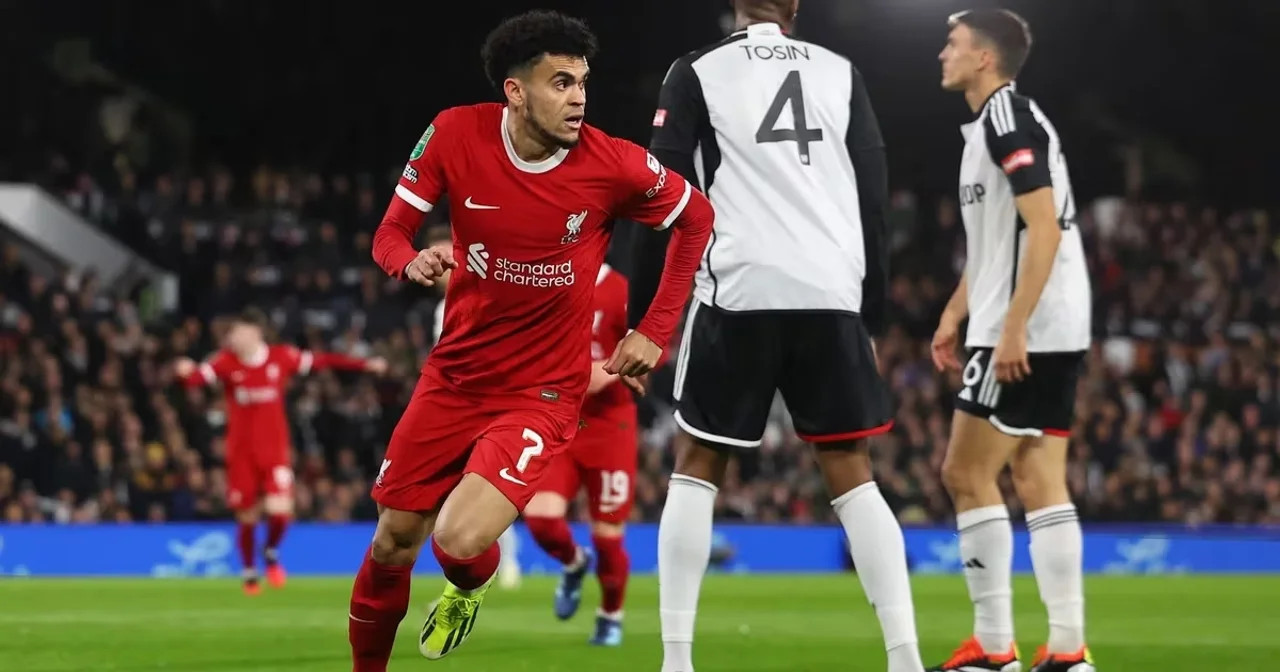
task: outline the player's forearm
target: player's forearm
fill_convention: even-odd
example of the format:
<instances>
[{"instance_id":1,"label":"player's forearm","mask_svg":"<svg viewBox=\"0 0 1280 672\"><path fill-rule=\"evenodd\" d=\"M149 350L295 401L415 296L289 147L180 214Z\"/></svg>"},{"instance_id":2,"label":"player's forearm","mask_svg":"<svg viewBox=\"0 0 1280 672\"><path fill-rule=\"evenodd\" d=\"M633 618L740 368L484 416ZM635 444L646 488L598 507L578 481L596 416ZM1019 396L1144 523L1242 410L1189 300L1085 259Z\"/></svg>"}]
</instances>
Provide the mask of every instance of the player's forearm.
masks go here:
<instances>
[{"instance_id":1,"label":"player's forearm","mask_svg":"<svg viewBox=\"0 0 1280 672\"><path fill-rule=\"evenodd\" d=\"M872 336L882 336L887 328L886 308L888 303L889 269L889 252L885 210L888 199L887 160L882 146L855 151L851 156L857 178L857 185L864 243L865 273L863 284L861 316L868 331Z\"/></svg>"},{"instance_id":2,"label":"player's forearm","mask_svg":"<svg viewBox=\"0 0 1280 672\"><path fill-rule=\"evenodd\" d=\"M185 376L181 375L177 376L179 381L184 387L191 388L197 388L213 384L218 381L216 372L208 362L201 362Z\"/></svg>"},{"instance_id":3,"label":"player's forearm","mask_svg":"<svg viewBox=\"0 0 1280 672\"><path fill-rule=\"evenodd\" d=\"M368 366L368 360L336 353L320 352L313 352L311 368L314 372L329 369L351 371L364 371Z\"/></svg>"},{"instance_id":4,"label":"player's forearm","mask_svg":"<svg viewBox=\"0 0 1280 672\"><path fill-rule=\"evenodd\" d=\"M417 257L417 251L412 244L422 220L423 213L398 197L393 197L382 221L375 232L372 243L372 256L376 263L390 276L399 279L404 279L406 266Z\"/></svg>"},{"instance_id":5,"label":"player's forearm","mask_svg":"<svg viewBox=\"0 0 1280 672\"><path fill-rule=\"evenodd\" d=\"M607 373L604 369L605 360L599 360L592 363L591 376L587 391L587 395L593 395L602 391L620 379L617 375Z\"/></svg>"},{"instance_id":6,"label":"player's forearm","mask_svg":"<svg viewBox=\"0 0 1280 672\"><path fill-rule=\"evenodd\" d=\"M630 246L632 259L631 274L629 278L627 315L628 319L628 328L635 330L646 315L658 291L662 278L667 252L672 238L673 228L660 231L654 231L645 225L636 223L632 227L632 237Z\"/></svg>"},{"instance_id":7,"label":"player's forearm","mask_svg":"<svg viewBox=\"0 0 1280 672\"><path fill-rule=\"evenodd\" d=\"M714 221L714 213L708 201L700 192L694 191L688 204L674 223L670 242L667 247L665 263L657 291L636 330L660 346L665 346L671 338L690 295L694 277L711 234Z\"/></svg>"},{"instance_id":8,"label":"player's forearm","mask_svg":"<svg viewBox=\"0 0 1280 672\"><path fill-rule=\"evenodd\" d=\"M1052 270L1062 235L1053 206L1052 189L1043 188L1017 198L1018 209L1027 225L1026 234L1026 248L1021 261L1021 268L1006 318L1006 325L1025 326L1038 302Z\"/></svg>"},{"instance_id":9,"label":"player's forearm","mask_svg":"<svg viewBox=\"0 0 1280 672\"><path fill-rule=\"evenodd\" d=\"M1028 226L1027 237L1027 248L1022 261L1022 267L1006 318L1007 323L1021 326L1025 326L1036 306L1051 273L1061 235L1056 223L1052 221L1039 226Z\"/></svg>"},{"instance_id":10,"label":"player's forearm","mask_svg":"<svg viewBox=\"0 0 1280 672\"><path fill-rule=\"evenodd\" d=\"M950 298L944 309L944 318L953 320L958 323L967 317L968 313L967 288L967 271L961 277L957 287Z\"/></svg>"}]
</instances>

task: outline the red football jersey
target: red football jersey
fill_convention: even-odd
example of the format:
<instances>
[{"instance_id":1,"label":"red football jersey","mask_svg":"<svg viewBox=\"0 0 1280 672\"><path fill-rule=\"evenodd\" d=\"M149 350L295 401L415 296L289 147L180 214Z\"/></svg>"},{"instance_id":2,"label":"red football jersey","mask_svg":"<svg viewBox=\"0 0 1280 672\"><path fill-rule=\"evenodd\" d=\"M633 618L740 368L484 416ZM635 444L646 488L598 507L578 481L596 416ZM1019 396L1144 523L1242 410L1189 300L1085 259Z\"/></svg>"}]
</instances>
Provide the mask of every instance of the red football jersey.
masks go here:
<instances>
[{"instance_id":1,"label":"red football jersey","mask_svg":"<svg viewBox=\"0 0 1280 672\"><path fill-rule=\"evenodd\" d=\"M228 461L249 456L267 465L287 463L291 442L284 403L286 387L292 376L326 368L357 370L365 367L364 360L331 353L315 353L285 345L270 345L263 348L259 357L243 360L228 350L220 350L204 362L186 382L191 385L222 383L228 417L226 437L227 457Z\"/></svg>"},{"instance_id":2,"label":"red football jersey","mask_svg":"<svg viewBox=\"0 0 1280 672\"><path fill-rule=\"evenodd\" d=\"M425 213L448 194L450 199L455 268L446 293L443 335L429 355L425 366L459 389L486 394L531 395L580 403L589 379L593 285L609 243L612 218L626 217L659 229L672 225L692 201L710 218L710 206L680 175L663 167L643 148L583 124L578 145L533 164L517 156L506 129L507 108L499 103L451 108L440 113L416 145L395 191L398 199ZM374 238L374 257L389 274L400 278L417 253L411 242L422 217L410 223L393 216L395 202Z\"/></svg>"},{"instance_id":3,"label":"red football jersey","mask_svg":"<svg viewBox=\"0 0 1280 672\"><path fill-rule=\"evenodd\" d=\"M627 314L628 284L625 277L605 264L600 269L595 287L591 345L591 360L596 361L606 360L611 354L617 343L627 334ZM582 416L589 425L592 420L614 421L634 424L636 417L636 404L631 390L620 381L615 381L597 393L586 398L583 405Z\"/></svg>"}]
</instances>

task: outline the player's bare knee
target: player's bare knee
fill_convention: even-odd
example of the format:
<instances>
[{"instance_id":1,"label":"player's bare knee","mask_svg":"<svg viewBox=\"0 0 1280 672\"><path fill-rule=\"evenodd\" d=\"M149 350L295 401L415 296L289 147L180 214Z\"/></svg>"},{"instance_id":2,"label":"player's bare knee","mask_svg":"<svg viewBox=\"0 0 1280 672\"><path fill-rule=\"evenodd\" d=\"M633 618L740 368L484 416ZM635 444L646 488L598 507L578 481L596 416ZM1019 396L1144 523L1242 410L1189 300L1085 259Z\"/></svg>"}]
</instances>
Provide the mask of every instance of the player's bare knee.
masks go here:
<instances>
[{"instance_id":1,"label":"player's bare knee","mask_svg":"<svg viewBox=\"0 0 1280 672\"><path fill-rule=\"evenodd\" d=\"M723 482L724 476L728 461L728 455L725 450L705 444L681 431L676 439L677 455L674 473L692 477L718 485Z\"/></svg>"},{"instance_id":2,"label":"player's bare knee","mask_svg":"<svg viewBox=\"0 0 1280 672\"><path fill-rule=\"evenodd\" d=\"M293 499L288 495L269 495L265 498L264 505L264 509L268 515L277 516L291 516L293 513Z\"/></svg>"},{"instance_id":3,"label":"player's bare knee","mask_svg":"<svg viewBox=\"0 0 1280 672\"><path fill-rule=\"evenodd\" d=\"M254 507L238 511L235 514L235 518L239 524L255 525L260 522L260 514L258 508Z\"/></svg>"},{"instance_id":4,"label":"player's bare knee","mask_svg":"<svg viewBox=\"0 0 1280 672\"><path fill-rule=\"evenodd\" d=\"M567 514L568 504L567 500L558 493L546 491L536 493L523 511L523 515L530 517L547 518L558 518L563 517Z\"/></svg>"},{"instance_id":5,"label":"player's bare knee","mask_svg":"<svg viewBox=\"0 0 1280 672\"><path fill-rule=\"evenodd\" d=\"M1014 489L1019 499L1027 510L1033 510L1070 502L1069 492L1066 481L1066 446L1047 445L1039 440L1031 443L1017 454L1011 462L1011 473Z\"/></svg>"},{"instance_id":6,"label":"player's bare knee","mask_svg":"<svg viewBox=\"0 0 1280 672\"><path fill-rule=\"evenodd\" d=\"M970 444L963 444L953 440L948 447L941 469L942 482L954 501L959 505L964 499L977 497L984 491L996 488L999 475L1006 462L1002 459L994 459L990 454L982 454ZM990 450L992 454L1000 452L999 446L991 445Z\"/></svg>"},{"instance_id":7,"label":"player's bare knee","mask_svg":"<svg viewBox=\"0 0 1280 672\"><path fill-rule=\"evenodd\" d=\"M371 546L371 554L377 563L389 565L401 565L412 564L416 559L426 535L426 520L419 514L385 509L380 516Z\"/></svg>"},{"instance_id":8,"label":"player's bare knee","mask_svg":"<svg viewBox=\"0 0 1280 672\"><path fill-rule=\"evenodd\" d=\"M868 443L864 441L845 441L816 444L816 458L830 494L835 497L874 480L874 476Z\"/></svg>"},{"instance_id":9,"label":"player's bare knee","mask_svg":"<svg viewBox=\"0 0 1280 672\"><path fill-rule=\"evenodd\" d=\"M615 538L620 538L624 535L625 525L620 523L615 523L600 521L592 521L591 526L591 532L593 537L610 539Z\"/></svg>"},{"instance_id":10,"label":"player's bare knee","mask_svg":"<svg viewBox=\"0 0 1280 672\"><path fill-rule=\"evenodd\" d=\"M451 557L463 560L479 556L495 542L497 538L490 538L481 530L474 527L446 523L438 527L433 534L435 543L446 553Z\"/></svg>"},{"instance_id":11,"label":"player's bare knee","mask_svg":"<svg viewBox=\"0 0 1280 672\"><path fill-rule=\"evenodd\" d=\"M957 457L954 451L948 450L941 469L941 478L944 486L953 499L968 496L973 496L981 486L981 482L986 478L981 469L977 469L974 465Z\"/></svg>"}]
</instances>

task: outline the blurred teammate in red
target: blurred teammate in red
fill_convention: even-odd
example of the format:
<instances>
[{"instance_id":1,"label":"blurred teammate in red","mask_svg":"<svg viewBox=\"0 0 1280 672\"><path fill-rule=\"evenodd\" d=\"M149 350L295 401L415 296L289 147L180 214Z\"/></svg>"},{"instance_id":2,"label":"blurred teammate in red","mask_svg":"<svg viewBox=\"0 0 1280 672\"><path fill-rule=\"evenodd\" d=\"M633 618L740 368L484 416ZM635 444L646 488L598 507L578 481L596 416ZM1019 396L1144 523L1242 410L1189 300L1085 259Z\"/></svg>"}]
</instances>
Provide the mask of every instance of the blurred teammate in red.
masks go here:
<instances>
[{"instance_id":1,"label":"blurred teammate in red","mask_svg":"<svg viewBox=\"0 0 1280 672\"><path fill-rule=\"evenodd\" d=\"M546 467L574 439L591 373L590 343L594 284L611 237L613 218L625 218L674 231L659 295L635 330L618 343L604 368L633 385L657 363L680 316L715 217L704 196L638 146L583 124L589 62L596 49L596 38L582 22L554 12L536 11L508 19L490 34L482 50L486 71L506 102L451 108L440 113L415 145L386 214L374 237L373 257L389 275L431 286L446 268L457 266L448 284L442 336L428 357L419 384L392 437L372 494L381 511L375 536L354 582L348 631L356 672L385 671L398 625L408 608L411 570L427 537L448 582L420 632L419 651L433 660L456 650L473 631L477 611L501 557L495 542L537 491ZM412 244L423 217L447 193L451 204L452 244L419 251Z\"/></svg>"},{"instance_id":2,"label":"blurred teammate in red","mask_svg":"<svg viewBox=\"0 0 1280 672\"><path fill-rule=\"evenodd\" d=\"M286 576L279 557L279 548L293 511L291 442L285 408L285 390L292 376L331 368L382 374L386 369L386 361L380 358L365 360L332 353L311 352L288 345L268 345L264 337L265 315L251 308L235 318L224 337L224 347L200 365L186 357L175 360L175 374L189 387L222 383L227 409L226 448L228 506L236 512L245 593L252 595L260 592L255 553L255 531L260 519L259 501L267 515L267 535L264 553L267 580L275 588L283 587Z\"/></svg>"},{"instance_id":3,"label":"blurred teammate in red","mask_svg":"<svg viewBox=\"0 0 1280 672\"><path fill-rule=\"evenodd\" d=\"M629 560L623 544L624 525L632 511L633 483L637 462L637 409L631 390L605 368L609 345L626 335L628 287L626 278L605 264L596 278L591 346L591 378L582 412L583 424L570 448L550 465L538 491L523 512L524 522L540 547L563 565L562 577L555 595L554 612L562 621L573 617L580 604L583 579L594 561L603 595L591 644L616 647L622 643L622 609L629 572ZM576 545L566 518L569 503L583 485L587 488L593 550Z\"/></svg>"}]
</instances>

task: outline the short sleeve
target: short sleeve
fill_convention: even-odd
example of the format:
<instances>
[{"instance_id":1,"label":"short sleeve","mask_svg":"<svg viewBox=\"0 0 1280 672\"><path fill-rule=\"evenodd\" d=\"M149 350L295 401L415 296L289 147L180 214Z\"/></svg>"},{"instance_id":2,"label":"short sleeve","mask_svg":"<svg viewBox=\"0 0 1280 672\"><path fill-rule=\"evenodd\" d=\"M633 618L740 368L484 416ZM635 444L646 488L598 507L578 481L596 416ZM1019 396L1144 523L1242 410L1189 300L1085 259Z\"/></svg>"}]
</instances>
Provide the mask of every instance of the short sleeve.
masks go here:
<instances>
[{"instance_id":1,"label":"short sleeve","mask_svg":"<svg viewBox=\"0 0 1280 672\"><path fill-rule=\"evenodd\" d=\"M1052 187L1052 182L1048 160L1048 134L1035 118L1028 101L1015 97L1008 90L996 93L989 105L985 125L985 131L989 152L992 159L1006 175L1016 195L1021 195L1045 187Z\"/></svg>"},{"instance_id":2,"label":"short sleeve","mask_svg":"<svg viewBox=\"0 0 1280 672\"><path fill-rule=\"evenodd\" d=\"M291 345L286 345L273 348L272 358L278 358L281 366L290 376L298 374L305 375L311 371L314 358L310 351L300 349Z\"/></svg>"},{"instance_id":3,"label":"short sleeve","mask_svg":"<svg viewBox=\"0 0 1280 672\"><path fill-rule=\"evenodd\" d=\"M451 136L459 132L456 107L441 112L425 130L413 147L395 190L396 195L419 211L429 212L446 192L444 174L445 146Z\"/></svg>"},{"instance_id":4,"label":"short sleeve","mask_svg":"<svg viewBox=\"0 0 1280 672\"><path fill-rule=\"evenodd\" d=\"M198 374L206 385L211 385L228 378L234 367L234 356L224 350L220 350L200 364L198 368Z\"/></svg>"},{"instance_id":5,"label":"short sleeve","mask_svg":"<svg viewBox=\"0 0 1280 672\"><path fill-rule=\"evenodd\" d=\"M652 133L650 145L652 149L690 154L697 148L700 126L707 115L701 84L689 58L684 56L673 63L664 79L659 95L658 107L652 122Z\"/></svg>"},{"instance_id":6,"label":"short sleeve","mask_svg":"<svg viewBox=\"0 0 1280 672\"><path fill-rule=\"evenodd\" d=\"M651 154L639 146L626 140L614 139L619 149L617 170L619 174L618 197L620 205L616 215L637 221L654 229L663 230L672 225L690 201L692 186L676 172L668 170Z\"/></svg>"}]
</instances>

